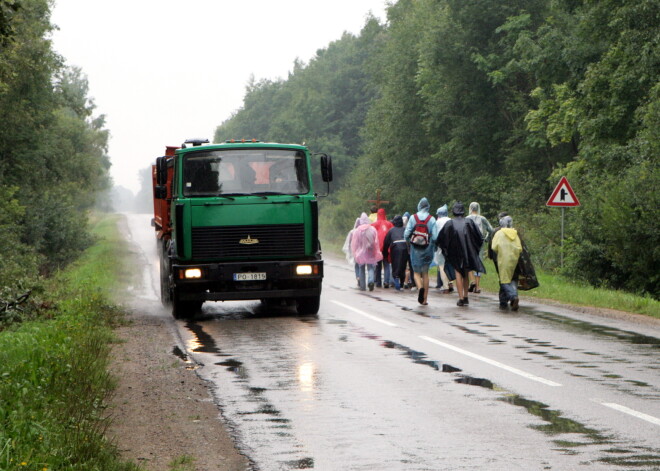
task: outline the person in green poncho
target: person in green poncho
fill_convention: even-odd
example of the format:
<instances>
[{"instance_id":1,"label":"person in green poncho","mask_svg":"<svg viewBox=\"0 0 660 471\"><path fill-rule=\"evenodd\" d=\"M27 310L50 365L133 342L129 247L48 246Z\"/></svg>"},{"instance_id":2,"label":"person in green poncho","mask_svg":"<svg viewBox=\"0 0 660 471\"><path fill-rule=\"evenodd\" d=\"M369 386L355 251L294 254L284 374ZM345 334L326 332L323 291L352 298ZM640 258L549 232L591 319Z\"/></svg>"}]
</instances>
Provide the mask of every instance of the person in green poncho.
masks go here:
<instances>
[{"instance_id":1,"label":"person in green poncho","mask_svg":"<svg viewBox=\"0 0 660 471\"><path fill-rule=\"evenodd\" d=\"M507 309L509 302L513 311L517 311L519 306L517 286L518 277L517 268L520 255L522 252L522 244L517 232L514 228L511 216L505 216L500 219L500 228L496 230L491 240L489 248L489 254L493 260L498 273L500 284L499 299L500 309Z\"/></svg>"}]
</instances>

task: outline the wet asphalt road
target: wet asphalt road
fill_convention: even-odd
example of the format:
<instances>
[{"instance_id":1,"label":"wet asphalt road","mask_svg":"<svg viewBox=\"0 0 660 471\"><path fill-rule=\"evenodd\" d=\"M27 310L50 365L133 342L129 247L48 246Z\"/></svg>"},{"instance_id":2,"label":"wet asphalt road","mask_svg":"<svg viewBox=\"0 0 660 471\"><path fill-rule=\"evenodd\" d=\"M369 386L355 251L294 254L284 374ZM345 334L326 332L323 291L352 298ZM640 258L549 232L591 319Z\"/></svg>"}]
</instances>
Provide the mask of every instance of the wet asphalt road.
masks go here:
<instances>
[{"instance_id":1,"label":"wet asphalt road","mask_svg":"<svg viewBox=\"0 0 660 471\"><path fill-rule=\"evenodd\" d=\"M197 365L197 372L213 385L214 396L240 447L258 470L314 469L319 470L487 470L660 469L660 324L633 322L594 316L523 300L518 313L499 311L496 295L474 295L468 308L456 307L456 296L431 293L428 306L418 306L415 293L381 289L364 293L357 290L352 269L343 260L329 259L326 264L321 310L317 316L299 317L291 307L266 308L257 302L206 303L196 320L175 322L184 352L178 354ZM144 274L145 296L158 304L158 271L153 232L147 215L129 215L130 239L138 245L149 265Z\"/></svg>"}]
</instances>

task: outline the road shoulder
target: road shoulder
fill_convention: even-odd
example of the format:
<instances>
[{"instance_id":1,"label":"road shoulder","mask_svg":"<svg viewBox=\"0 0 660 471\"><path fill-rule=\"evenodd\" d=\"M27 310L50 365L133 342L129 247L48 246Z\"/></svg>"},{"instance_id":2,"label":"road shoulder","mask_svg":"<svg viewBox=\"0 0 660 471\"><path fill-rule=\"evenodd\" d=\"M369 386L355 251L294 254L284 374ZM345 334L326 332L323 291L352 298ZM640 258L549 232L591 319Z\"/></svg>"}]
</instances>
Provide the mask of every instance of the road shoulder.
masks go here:
<instances>
[{"instance_id":1,"label":"road shoulder","mask_svg":"<svg viewBox=\"0 0 660 471\"><path fill-rule=\"evenodd\" d=\"M194 459L193 466L179 469L202 471L236 471L249 469L248 460L238 452L228 430L222 421L219 408L213 401L208 385L193 371L194 366L174 354L176 341L168 324L169 320L161 315L140 313L138 308L128 313L128 325L120 327L116 330L118 341L113 348L110 370L117 382L117 387L111 402L113 420L107 436L116 443L123 458L138 464L146 470L160 471L170 469L174 460L189 457Z\"/></svg>"}]
</instances>

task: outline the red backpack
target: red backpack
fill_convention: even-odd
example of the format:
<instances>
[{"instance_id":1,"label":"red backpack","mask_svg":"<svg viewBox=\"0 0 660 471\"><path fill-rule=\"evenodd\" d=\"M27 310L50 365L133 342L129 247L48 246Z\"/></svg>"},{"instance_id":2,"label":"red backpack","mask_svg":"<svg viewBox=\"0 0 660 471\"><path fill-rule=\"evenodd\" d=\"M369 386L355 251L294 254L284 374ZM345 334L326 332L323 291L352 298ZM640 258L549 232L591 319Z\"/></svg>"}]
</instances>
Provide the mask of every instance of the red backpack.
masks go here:
<instances>
[{"instance_id":1,"label":"red backpack","mask_svg":"<svg viewBox=\"0 0 660 471\"><path fill-rule=\"evenodd\" d=\"M431 218L431 215L428 215L426 219L422 221L418 218L417 214L414 214L415 222L411 236L411 244L417 247L421 248L425 248L429 245L430 241L430 236L429 232L428 223Z\"/></svg>"}]
</instances>

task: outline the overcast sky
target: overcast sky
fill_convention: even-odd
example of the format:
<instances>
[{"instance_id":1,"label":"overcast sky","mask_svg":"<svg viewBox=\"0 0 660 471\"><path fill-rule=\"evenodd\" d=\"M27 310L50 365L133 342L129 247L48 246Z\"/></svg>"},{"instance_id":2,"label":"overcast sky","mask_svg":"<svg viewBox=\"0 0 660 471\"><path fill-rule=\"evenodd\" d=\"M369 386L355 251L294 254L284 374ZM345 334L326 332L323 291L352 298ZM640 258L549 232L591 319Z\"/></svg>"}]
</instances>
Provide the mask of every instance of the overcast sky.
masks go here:
<instances>
[{"instance_id":1,"label":"overcast sky","mask_svg":"<svg viewBox=\"0 0 660 471\"><path fill-rule=\"evenodd\" d=\"M139 190L138 171L153 162L156 157L163 154L166 145L179 145L188 137L205 137L212 141L215 128L241 106L246 84L252 74L256 80L286 78L296 58L308 62L319 49L340 38L343 32L359 33L369 13L385 20L386 0L185 0L56 0L51 20L60 29L53 34L54 49L65 58L68 65L81 67L89 81L89 95L96 103L96 115L105 113L111 136L109 152L113 166L111 171L114 183L135 191Z\"/></svg>"}]
</instances>

